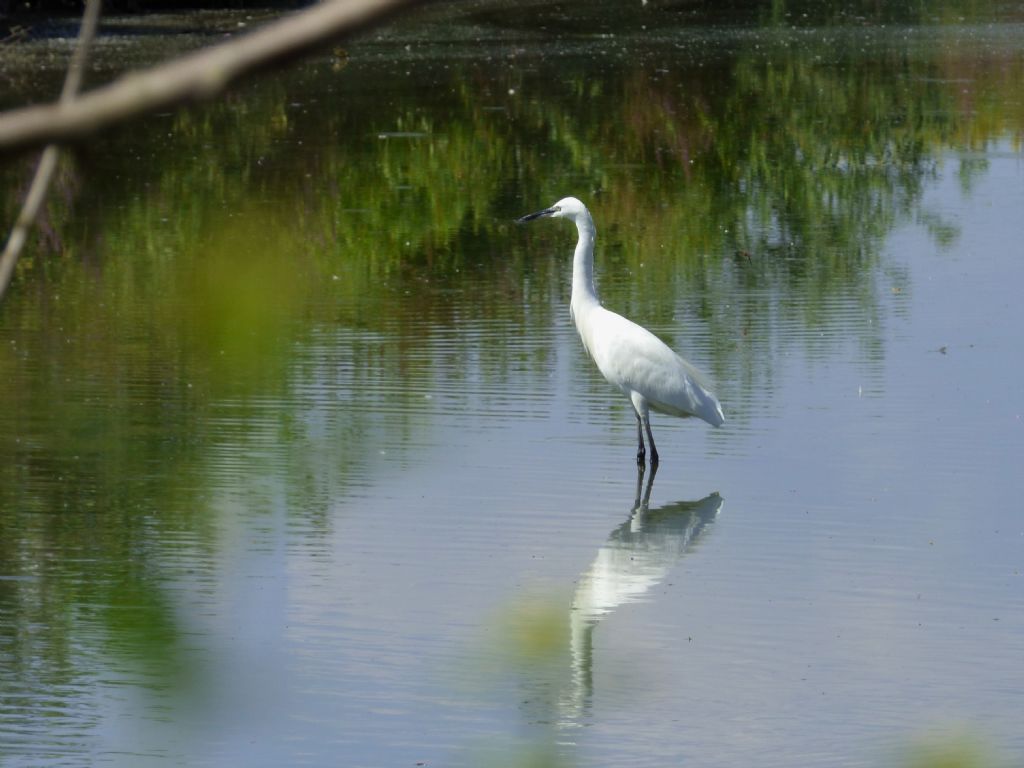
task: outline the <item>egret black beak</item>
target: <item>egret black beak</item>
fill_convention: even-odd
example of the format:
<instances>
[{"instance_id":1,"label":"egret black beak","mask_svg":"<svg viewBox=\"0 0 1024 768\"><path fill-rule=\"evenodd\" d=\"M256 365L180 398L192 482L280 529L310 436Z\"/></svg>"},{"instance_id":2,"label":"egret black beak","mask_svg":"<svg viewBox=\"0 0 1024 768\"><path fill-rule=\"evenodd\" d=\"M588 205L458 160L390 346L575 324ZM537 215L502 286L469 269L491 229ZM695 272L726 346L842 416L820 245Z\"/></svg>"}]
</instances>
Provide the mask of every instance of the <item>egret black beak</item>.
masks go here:
<instances>
[{"instance_id":1,"label":"egret black beak","mask_svg":"<svg viewBox=\"0 0 1024 768\"><path fill-rule=\"evenodd\" d=\"M516 220L516 224L521 224L541 217L550 216L557 212L558 208L550 208L526 215Z\"/></svg>"}]
</instances>

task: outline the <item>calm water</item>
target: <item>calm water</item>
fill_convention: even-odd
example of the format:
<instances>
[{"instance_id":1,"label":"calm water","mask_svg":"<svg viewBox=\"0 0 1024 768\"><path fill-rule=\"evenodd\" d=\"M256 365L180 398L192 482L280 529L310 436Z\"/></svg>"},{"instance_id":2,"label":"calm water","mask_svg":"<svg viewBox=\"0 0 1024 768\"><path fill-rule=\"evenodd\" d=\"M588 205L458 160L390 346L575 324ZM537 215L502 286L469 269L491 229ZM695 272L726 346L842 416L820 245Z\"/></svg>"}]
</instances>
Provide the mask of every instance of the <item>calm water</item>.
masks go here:
<instances>
[{"instance_id":1,"label":"calm water","mask_svg":"<svg viewBox=\"0 0 1024 768\"><path fill-rule=\"evenodd\" d=\"M614 18L587 9L444 8L363 38L199 110L160 115L101 138L78 163L63 166L49 212L0 314L0 765L519 765L900 765L912 744L978 742L995 763L1024 761L1024 522L1022 518L1024 263L1024 26L1012 17L775 19L729 24L637 6ZM511 220L571 193L587 201L598 223L597 284L606 304L648 325L715 377L728 421L722 428L655 417L662 464L652 485L636 477L633 415L586 359L567 314L573 229L562 221L516 227ZM25 100L61 75L50 62L67 44L55 39L25 46L23 68L8 63L6 104ZM117 34L100 47L98 79L165 51L168 42ZM7 161L2 209L11 220L28 167ZM223 27L177 40L216 39Z\"/></svg>"}]
</instances>

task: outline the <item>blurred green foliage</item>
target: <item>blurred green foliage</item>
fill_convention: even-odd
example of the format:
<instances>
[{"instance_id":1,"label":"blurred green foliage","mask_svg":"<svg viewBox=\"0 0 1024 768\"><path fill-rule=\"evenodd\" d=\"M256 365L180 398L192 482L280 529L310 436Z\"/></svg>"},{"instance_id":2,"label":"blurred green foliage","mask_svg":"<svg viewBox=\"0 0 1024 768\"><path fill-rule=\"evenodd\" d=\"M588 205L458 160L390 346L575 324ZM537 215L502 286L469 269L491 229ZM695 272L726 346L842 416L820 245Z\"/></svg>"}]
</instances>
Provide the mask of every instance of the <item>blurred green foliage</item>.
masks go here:
<instances>
[{"instance_id":1,"label":"blurred green foliage","mask_svg":"<svg viewBox=\"0 0 1024 768\"><path fill-rule=\"evenodd\" d=\"M981 737L958 726L951 726L941 735L933 735L919 738L907 748L902 763L907 768L995 768L1005 763L997 759Z\"/></svg>"}]
</instances>

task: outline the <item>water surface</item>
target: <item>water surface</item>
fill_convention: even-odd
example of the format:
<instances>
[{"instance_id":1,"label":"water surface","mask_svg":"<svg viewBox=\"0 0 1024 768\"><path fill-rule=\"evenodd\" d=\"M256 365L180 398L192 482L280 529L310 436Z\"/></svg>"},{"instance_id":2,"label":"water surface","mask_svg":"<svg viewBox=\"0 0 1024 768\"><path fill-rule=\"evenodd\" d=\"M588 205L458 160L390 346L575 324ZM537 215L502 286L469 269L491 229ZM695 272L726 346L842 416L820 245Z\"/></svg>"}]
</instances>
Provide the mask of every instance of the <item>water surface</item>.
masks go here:
<instances>
[{"instance_id":1,"label":"water surface","mask_svg":"<svg viewBox=\"0 0 1024 768\"><path fill-rule=\"evenodd\" d=\"M966 731L1014 764L1024 758L1024 583L1019 468L1024 445L1021 338L1024 29L1012 17L710 20L653 9L597 18L580 7L525 14L487 5L433 10L237 90L216 105L156 116L98 139L76 163L63 165L47 217L0 310L0 755L3 765L561 765L893 765L911 741ZM598 223L597 283L605 303L652 328L715 378L728 423L721 428L655 417L662 464L652 485L636 475L631 410L587 361L567 313L573 229L561 221L515 227L513 219L572 193L588 203ZM97 79L160 52L127 35L107 41ZM2 210L13 212L27 168L8 163ZM30 59L63 44L49 39L23 51Z\"/></svg>"}]
</instances>

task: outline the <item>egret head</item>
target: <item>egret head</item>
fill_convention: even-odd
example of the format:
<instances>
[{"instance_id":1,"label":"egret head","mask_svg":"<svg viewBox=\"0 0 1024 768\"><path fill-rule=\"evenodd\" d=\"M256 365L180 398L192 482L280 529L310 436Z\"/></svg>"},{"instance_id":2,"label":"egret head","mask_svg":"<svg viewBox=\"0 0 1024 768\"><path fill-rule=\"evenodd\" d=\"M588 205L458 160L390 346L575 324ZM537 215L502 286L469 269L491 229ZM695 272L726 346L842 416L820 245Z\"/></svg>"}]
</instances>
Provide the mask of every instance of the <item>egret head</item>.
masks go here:
<instances>
[{"instance_id":1,"label":"egret head","mask_svg":"<svg viewBox=\"0 0 1024 768\"><path fill-rule=\"evenodd\" d=\"M519 218L516 223L524 223L541 217L566 218L576 222L585 217L589 220L589 213L585 205L575 197L567 197L560 200L549 208Z\"/></svg>"}]
</instances>

